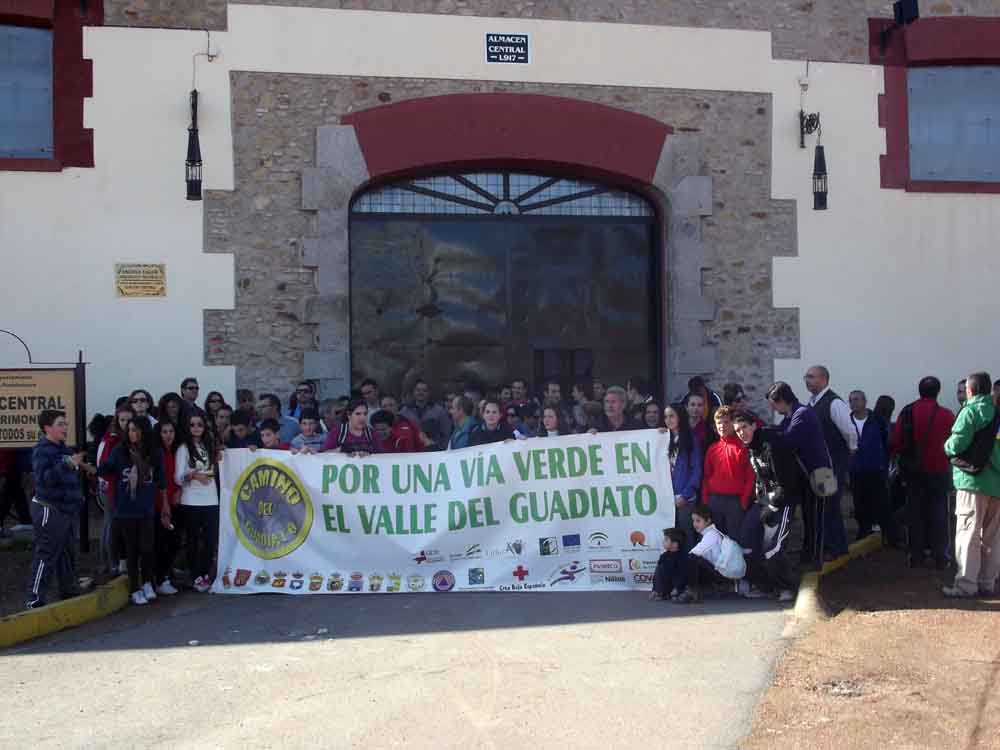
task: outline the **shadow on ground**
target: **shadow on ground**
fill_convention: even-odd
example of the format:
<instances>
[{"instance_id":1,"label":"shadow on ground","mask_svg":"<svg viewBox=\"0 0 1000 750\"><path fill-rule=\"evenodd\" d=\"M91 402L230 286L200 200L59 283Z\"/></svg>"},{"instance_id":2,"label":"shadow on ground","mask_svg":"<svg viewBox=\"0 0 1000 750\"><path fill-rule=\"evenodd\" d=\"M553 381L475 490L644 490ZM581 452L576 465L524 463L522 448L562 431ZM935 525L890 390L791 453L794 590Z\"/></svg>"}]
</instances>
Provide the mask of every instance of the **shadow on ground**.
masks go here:
<instances>
[{"instance_id":1,"label":"shadow on ground","mask_svg":"<svg viewBox=\"0 0 1000 750\"><path fill-rule=\"evenodd\" d=\"M942 587L952 583L955 575L954 565L939 571L929 564L915 568L906 567L906 554L901 550L885 548L873 554L851 562L848 566L822 578L821 593L824 600L835 614L847 607L860 611L873 612L899 610L964 610L986 612L1000 612L1000 596L972 599L947 599L941 592Z\"/></svg>"},{"instance_id":2,"label":"shadow on ground","mask_svg":"<svg viewBox=\"0 0 1000 750\"><path fill-rule=\"evenodd\" d=\"M749 601L731 596L721 596L690 605L648 601L646 592L482 593L287 596L266 594L247 596L200 595L187 592L168 599L160 599L145 607L131 607L106 619L10 649L3 653L61 653L96 650L176 648L194 641L201 646L286 642L290 640L340 639L414 635L511 628L550 627L579 624L689 617L723 616L777 610L784 606L772 600Z\"/></svg>"}]
</instances>

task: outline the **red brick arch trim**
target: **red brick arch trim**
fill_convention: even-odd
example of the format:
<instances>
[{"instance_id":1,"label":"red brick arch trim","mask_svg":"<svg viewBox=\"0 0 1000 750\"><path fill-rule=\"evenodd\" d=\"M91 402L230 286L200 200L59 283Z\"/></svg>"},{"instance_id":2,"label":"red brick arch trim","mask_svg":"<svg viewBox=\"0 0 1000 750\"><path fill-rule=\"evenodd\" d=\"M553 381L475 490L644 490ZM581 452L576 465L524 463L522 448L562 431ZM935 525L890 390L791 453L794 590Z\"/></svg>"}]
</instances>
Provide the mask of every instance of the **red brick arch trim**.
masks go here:
<instances>
[{"instance_id":1,"label":"red brick arch trim","mask_svg":"<svg viewBox=\"0 0 1000 750\"><path fill-rule=\"evenodd\" d=\"M423 98L372 108L343 117L342 122L354 127L372 182L381 182L406 174L454 169L473 169L483 167L532 168L614 182L638 189L651 185L665 140L672 130L668 125L646 116L589 102L535 94L491 93L487 94L457 94Z\"/></svg>"},{"instance_id":2,"label":"red brick arch trim","mask_svg":"<svg viewBox=\"0 0 1000 750\"><path fill-rule=\"evenodd\" d=\"M894 26L893 22L882 19L869 19L869 56L872 64L883 65L885 94L880 95L878 108L879 124L886 132L886 154L880 156L881 188L903 189L909 192L964 193L1000 193L1000 183L949 181L915 181L910 179L907 79L907 69L913 67L972 65L1000 65L1000 18L988 17L922 18L907 26L893 29L883 51L880 41L881 32Z\"/></svg>"},{"instance_id":3,"label":"red brick arch trim","mask_svg":"<svg viewBox=\"0 0 1000 750\"><path fill-rule=\"evenodd\" d=\"M83 26L103 25L103 0L0 0L0 23L48 28L53 32L53 154L52 159L22 159L0 158L0 171L35 171L56 172L68 167L94 167L92 130L83 127L84 99L93 95L92 61L83 58Z\"/></svg>"}]
</instances>

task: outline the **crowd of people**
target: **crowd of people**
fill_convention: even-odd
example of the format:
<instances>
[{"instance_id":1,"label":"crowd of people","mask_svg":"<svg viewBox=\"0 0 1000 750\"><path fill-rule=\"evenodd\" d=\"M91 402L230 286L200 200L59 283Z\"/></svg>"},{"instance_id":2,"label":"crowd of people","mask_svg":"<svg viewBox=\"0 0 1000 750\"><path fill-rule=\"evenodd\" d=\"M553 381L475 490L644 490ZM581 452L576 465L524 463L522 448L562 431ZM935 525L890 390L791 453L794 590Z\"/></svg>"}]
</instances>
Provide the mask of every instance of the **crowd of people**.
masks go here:
<instances>
[{"instance_id":1,"label":"crowd of people","mask_svg":"<svg viewBox=\"0 0 1000 750\"><path fill-rule=\"evenodd\" d=\"M936 402L942 385L932 376L918 382L919 400L906 406L893 426L894 401L882 395L870 411L863 391L853 390L846 402L830 388L830 371L820 365L808 369L803 380L810 397L802 404L788 383L773 383L765 397L781 423L767 424L749 408L741 385L728 383L720 396L700 377L690 379L686 395L666 405L656 400L644 378L630 378L623 387L595 379L575 383L567 400L557 379L543 383L539 397L532 397L524 378L488 389L465 383L436 402L428 383L417 379L406 402L366 378L352 394L319 402L315 383L302 380L284 405L276 394L238 390L232 403L215 390L201 399L198 381L190 377L157 401L141 387L118 399L112 417L95 416L88 428L93 440L89 455L66 445L66 414L43 411L38 422L44 435L30 457L34 498L19 509L22 524L28 514L36 535L27 607L43 606L48 579L55 574L61 596L78 595L71 542L83 497L79 472L89 475L105 516L101 542L102 575L115 575L123 557L133 604L141 605L178 592L172 580L175 559L182 546L193 589L208 592L214 578L219 518L219 464L226 449L268 449L307 453L338 451L354 456L455 449L503 441L622 430L657 429L669 434L667 455L675 493L676 527L664 531L664 546L651 597L685 602L696 601L707 584L732 581L743 596L792 598L800 564L819 565L848 551L840 499L850 486L858 538L880 532L887 543L906 546L911 564L958 565L955 581L943 593L957 597L993 593L1000 567L1000 459L995 404L1000 388L981 372L961 382L959 417ZM791 521L800 511L804 534L798 561L787 550ZM954 496L954 544L949 533L949 496Z\"/></svg>"}]
</instances>

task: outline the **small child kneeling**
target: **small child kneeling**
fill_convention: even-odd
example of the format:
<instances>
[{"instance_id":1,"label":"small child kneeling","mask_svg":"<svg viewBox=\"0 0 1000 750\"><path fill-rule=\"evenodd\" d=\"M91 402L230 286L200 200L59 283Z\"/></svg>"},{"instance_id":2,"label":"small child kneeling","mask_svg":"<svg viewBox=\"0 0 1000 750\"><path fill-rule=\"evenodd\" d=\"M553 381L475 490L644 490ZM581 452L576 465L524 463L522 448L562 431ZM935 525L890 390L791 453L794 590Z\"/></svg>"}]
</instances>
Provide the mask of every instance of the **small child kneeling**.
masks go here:
<instances>
[{"instance_id":1,"label":"small child kneeling","mask_svg":"<svg viewBox=\"0 0 1000 750\"><path fill-rule=\"evenodd\" d=\"M685 590L687 581L686 556L682 551L686 541L686 535L683 530L676 528L664 529L663 547L665 551L660 555L654 575L653 587L648 599L655 601L660 601L668 599L677 599L680 593Z\"/></svg>"}]
</instances>

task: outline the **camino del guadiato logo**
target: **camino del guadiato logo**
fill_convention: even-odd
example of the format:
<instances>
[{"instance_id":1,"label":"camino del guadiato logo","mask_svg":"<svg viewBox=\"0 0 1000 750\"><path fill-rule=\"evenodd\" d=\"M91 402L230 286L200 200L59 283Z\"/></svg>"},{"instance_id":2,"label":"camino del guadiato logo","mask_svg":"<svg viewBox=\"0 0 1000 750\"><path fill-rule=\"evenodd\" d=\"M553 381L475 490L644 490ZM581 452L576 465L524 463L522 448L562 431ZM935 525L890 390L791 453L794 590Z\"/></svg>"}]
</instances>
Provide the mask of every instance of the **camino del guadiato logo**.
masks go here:
<instances>
[{"instance_id":1,"label":"camino del guadiato logo","mask_svg":"<svg viewBox=\"0 0 1000 750\"><path fill-rule=\"evenodd\" d=\"M313 522L313 507L309 496L300 480L285 464L269 459L263 458L255 461L239 477L232 494L230 509L233 525L242 544L258 558L273 559L284 557L302 545L308 536Z\"/></svg>"}]
</instances>

